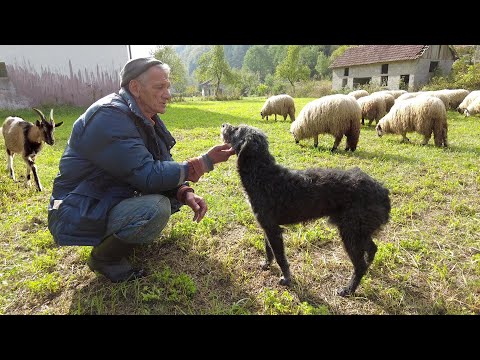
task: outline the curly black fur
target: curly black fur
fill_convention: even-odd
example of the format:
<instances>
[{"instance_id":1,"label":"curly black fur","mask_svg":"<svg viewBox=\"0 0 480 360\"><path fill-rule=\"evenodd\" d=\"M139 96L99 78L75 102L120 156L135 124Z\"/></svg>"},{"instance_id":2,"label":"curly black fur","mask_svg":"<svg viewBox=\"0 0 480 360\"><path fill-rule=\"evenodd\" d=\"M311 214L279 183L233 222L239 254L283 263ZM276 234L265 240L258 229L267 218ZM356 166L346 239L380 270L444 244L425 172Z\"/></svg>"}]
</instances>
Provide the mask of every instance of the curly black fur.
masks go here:
<instances>
[{"instance_id":1,"label":"curly black fur","mask_svg":"<svg viewBox=\"0 0 480 360\"><path fill-rule=\"evenodd\" d=\"M246 125L234 126L223 123L221 132L224 142L232 145L237 155L237 169L244 188L249 198L255 217L265 233L266 261L262 268L268 269L274 257L281 269L283 276L279 282L283 285L289 285L291 281L288 261L285 256L281 225L292 224L327 216L331 222L337 226L346 251L354 266L354 271L349 284L337 293L342 296L353 294L374 258L377 248L371 237L389 220L390 207L389 190L358 168L347 170L316 168L304 170L291 170L276 164L273 156L269 153L267 136L260 130Z\"/></svg>"}]
</instances>

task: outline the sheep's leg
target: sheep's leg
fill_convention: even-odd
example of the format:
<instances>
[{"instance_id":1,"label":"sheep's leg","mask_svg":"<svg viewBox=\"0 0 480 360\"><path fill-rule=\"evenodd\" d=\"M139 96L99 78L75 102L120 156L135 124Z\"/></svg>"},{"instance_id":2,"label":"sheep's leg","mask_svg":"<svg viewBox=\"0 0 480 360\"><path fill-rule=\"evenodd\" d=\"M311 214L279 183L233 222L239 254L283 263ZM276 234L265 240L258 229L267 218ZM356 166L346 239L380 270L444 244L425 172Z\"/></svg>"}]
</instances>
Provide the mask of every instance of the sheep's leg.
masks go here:
<instances>
[{"instance_id":1,"label":"sheep's leg","mask_svg":"<svg viewBox=\"0 0 480 360\"><path fill-rule=\"evenodd\" d=\"M364 116L362 116L362 119L361 124L364 125Z\"/></svg>"},{"instance_id":2,"label":"sheep's leg","mask_svg":"<svg viewBox=\"0 0 480 360\"><path fill-rule=\"evenodd\" d=\"M421 144L423 145L427 145L431 137L431 134L427 136L425 135L424 134L424 138Z\"/></svg>"},{"instance_id":3,"label":"sheep's leg","mask_svg":"<svg viewBox=\"0 0 480 360\"><path fill-rule=\"evenodd\" d=\"M274 118L276 122L277 120L277 114L274 114Z\"/></svg>"},{"instance_id":4,"label":"sheep's leg","mask_svg":"<svg viewBox=\"0 0 480 360\"><path fill-rule=\"evenodd\" d=\"M402 141L400 142L405 143L410 142L410 141L406 135L406 133L402 133L401 136L402 134Z\"/></svg>"},{"instance_id":5,"label":"sheep's leg","mask_svg":"<svg viewBox=\"0 0 480 360\"><path fill-rule=\"evenodd\" d=\"M333 146L331 150L331 152L334 152L338 147L343 137L343 134L335 137L335 141Z\"/></svg>"},{"instance_id":6,"label":"sheep's leg","mask_svg":"<svg viewBox=\"0 0 480 360\"><path fill-rule=\"evenodd\" d=\"M7 171L9 171L10 177L14 180L12 181L16 181L13 165L13 163L14 153L7 149L8 158L7 163Z\"/></svg>"},{"instance_id":7,"label":"sheep's leg","mask_svg":"<svg viewBox=\"0 0 480 360\"><path fill-rule=\"evenodd\" d=\"M315 148L318 147L318 134L314 136L314 146Z\"/></svg>"}]
</instances>

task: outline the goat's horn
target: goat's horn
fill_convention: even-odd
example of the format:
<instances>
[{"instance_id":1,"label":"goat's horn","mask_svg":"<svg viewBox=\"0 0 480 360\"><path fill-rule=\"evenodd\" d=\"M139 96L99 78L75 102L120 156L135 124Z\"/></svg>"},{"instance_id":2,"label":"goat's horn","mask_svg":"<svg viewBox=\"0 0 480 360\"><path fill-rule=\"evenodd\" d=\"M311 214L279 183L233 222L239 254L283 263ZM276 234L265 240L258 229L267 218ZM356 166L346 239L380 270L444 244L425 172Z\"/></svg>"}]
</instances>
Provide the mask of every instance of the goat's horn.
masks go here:
<instances>
[{"instance_id":1,"label":"goat's horn","mask_svg":"<svg viewBox=\"0 0 480 360\"><path fill-rule=\"evenodd\" d=\"M38 113L43 121L46 121L44 114L38 109L36 108L31 108Z\"/></svg>"},{"instance_id":2,"label":"goat's horn","mask_svg":"<svg viewBox=\"0 0 480 360\"><path fill-rule=\"evenodd\" d=\"M51 109L50 114L50 121L54 121L53 116L53 109Z\"/></svg>"}]
</instances>

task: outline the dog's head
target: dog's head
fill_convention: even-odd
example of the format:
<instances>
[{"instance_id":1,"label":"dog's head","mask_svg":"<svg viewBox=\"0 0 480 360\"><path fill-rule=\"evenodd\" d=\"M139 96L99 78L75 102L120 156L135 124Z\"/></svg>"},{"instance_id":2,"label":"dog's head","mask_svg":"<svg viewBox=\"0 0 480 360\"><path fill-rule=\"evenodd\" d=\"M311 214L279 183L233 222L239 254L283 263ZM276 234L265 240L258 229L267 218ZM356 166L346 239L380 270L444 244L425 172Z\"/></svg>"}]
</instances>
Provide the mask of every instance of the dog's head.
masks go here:
<instances>
[{"instance_id":1,"label":"dog's head","mask_svg":"<svg viewBox=\"0 0 480 360\"><path fill-rule=\"evenodd\" d=\"M221 136L224 142L230 144L238 156L245 151L252 151L260 153L267 152L268 150L268 143L267 136L259 129L251 126L245 125L234 126L227 123L223 123L221 129Z\"/></svg>"}]
</instances>

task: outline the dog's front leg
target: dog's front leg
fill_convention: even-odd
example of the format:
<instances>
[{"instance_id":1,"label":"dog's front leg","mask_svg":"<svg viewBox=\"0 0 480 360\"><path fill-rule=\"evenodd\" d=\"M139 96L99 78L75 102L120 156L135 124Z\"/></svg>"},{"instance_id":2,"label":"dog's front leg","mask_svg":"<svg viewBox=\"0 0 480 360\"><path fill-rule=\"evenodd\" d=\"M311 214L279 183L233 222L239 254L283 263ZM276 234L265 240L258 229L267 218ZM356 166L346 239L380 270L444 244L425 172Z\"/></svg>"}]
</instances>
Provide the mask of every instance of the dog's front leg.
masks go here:
<instances>
[{"instance_id":1,"label":"dog's front leg","mask_svg":"<svg viewBox=\"0 0 480 360\"><path fill-rule=\"evenodd\" d=\"M274 256L277 262L281 269L283 277L280 280L280 284L286 286L290 285L291 279L288 262L285 255L283 239L282 234L282 229L277 225L268 228L264 228L267 240L270 246L265 246L267 249L271 246L271 252L273 251ZM267 255L267 261L269 260L269 256L273 255L269 254L269 250L266 251ZM273 258L269 261L273 260Z\"/></svg>"},{"instance_id":2,"label":"dog's front leg","mask_svg":"<svg viewBox=\"0 0 480 360\"><path fill-rule=\"evenodd\" d=\"M269 242L267 238L267 236L265 233L264 238L265 244L266 258L263 264L262 265L262 270L269 270L271 264L274 258L274 254Z\"/></svg>"}]
</instances>

